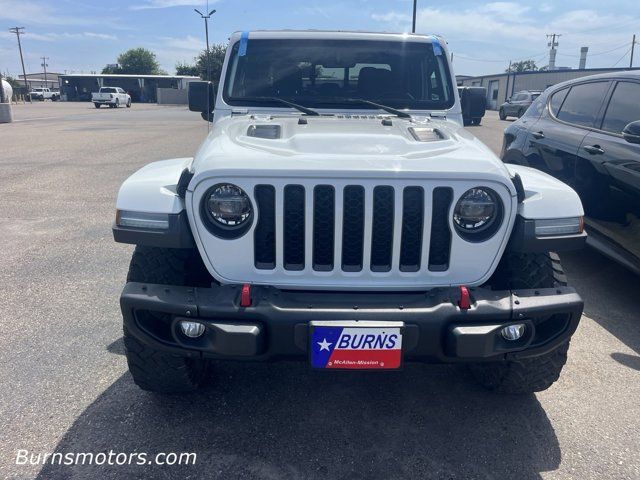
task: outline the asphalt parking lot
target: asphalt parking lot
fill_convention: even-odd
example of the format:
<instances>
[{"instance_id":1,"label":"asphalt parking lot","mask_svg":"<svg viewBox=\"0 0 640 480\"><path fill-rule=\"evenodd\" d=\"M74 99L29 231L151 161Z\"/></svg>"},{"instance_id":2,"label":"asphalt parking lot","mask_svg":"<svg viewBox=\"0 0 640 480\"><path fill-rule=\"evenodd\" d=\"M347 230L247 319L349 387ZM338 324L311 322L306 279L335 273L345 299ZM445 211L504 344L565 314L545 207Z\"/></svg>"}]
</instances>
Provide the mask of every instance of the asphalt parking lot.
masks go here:
<instances>
[{"instance_id":1,"label":"asphalt parking lot","mask_svg":"<svg viewBox=\"0 0 640 480\"><path fill-rule=\"evenodd\" d=\"M527 397L496 396L477 387L463 368L455 366L408 364L402 372L372 375L315 373L302 363L218 364L212 388L202 393L180 397L158 397L137 389L127 372L122 343L118 297L124 281L132 247L112 242L111 227L117 190L124 179L141 166L157 159L192 156L207 132L206 123L185 108L135 105L130 109L94 109L90 103L43 103L14 107L14 124L0 125L0 216L3 233L0 237L1 318L0 341L0 476L7 478L63 479L72 478L296 478L597 479L640 479L640 318L637 305L640 279L590 249L562 256L570 282L583 295L586 311L572 343L567 364L560 379L550 390ZM196 452L198 461L192 466L63 466L15 465L20 448L32 453L123 452ZM489 111L481 126L469 129L498 153L505 123Z\"/></svg>"}]
</instances>

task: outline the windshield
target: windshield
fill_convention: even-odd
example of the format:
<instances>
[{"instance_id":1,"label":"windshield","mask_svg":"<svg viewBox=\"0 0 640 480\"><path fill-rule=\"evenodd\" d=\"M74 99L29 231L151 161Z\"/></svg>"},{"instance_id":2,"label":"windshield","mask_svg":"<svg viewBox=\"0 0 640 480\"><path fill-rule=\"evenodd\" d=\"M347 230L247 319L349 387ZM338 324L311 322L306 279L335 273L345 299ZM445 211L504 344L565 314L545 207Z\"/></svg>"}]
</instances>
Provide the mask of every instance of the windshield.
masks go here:
<instances>
[{"instance_id":1,"label":"windshield","mask_svg":"<svg viewBox=\"0 0 640 480\"><path fill-rule=\"evenodd\" d=\"M437 48L437 56L431 43L360 40L324 40L260 39L248 40L245 54L239 54L239 41L233 46L223 92L224 102L234 106L266 106L283 107L276 101L264 103L266 97L278 97L309 107L364 109L377 107L347 100L356 98L368 100L399 109L434 110L446 110L454 104L453 92L447 62L441 49Z\"/></svg>"}]
</instances>

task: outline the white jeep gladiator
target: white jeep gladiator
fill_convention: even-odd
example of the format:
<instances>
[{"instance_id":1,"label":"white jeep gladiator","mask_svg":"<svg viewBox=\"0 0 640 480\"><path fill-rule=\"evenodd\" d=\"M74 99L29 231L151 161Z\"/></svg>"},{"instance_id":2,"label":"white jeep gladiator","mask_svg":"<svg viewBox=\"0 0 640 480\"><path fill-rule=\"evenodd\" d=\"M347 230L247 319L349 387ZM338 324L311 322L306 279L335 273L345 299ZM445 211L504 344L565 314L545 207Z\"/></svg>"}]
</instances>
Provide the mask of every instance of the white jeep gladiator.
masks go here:
<instances>
[{"instance_id":1,"label":"white jeep gladiator","mask_svg":"<svg viewBox=\"0 0 640 480\"><path fill-rule=\"evenodd\" d=\"M492 152L463 128L460 104L445 42L437 36L335 32L238 32L231 37L218 89L206 82L190 84L189 106L214 125L196 156L150 163L127 179L119 190L114 240L136 245L121 300L127 361L134 380L142 389L160 392L182 392L196 389L210 380L212 361L302 359L315 369L393 370L407 361L465 362L481 384L499 392L528 393L548 388L558 377L567 357L568 343L580 320L584 302L566 283L556 251L579 248L585 243L582 206L576 193L560 181L530 168L503 164Z\"/></svg>"},{"instance_id":2,"label":"white jeep gladiator","mask_svg":"<svg viewBox=\"0 0 640 480\"><path fill-rule=\"evenodd\" d=\"M107 105L111 108L117 108L121 106L131 107L131 97L121 87L103 87L96 93L92 93L92 101L94 104L95 108L99 108L103 105Z\"/></svg>"}]
</instances>

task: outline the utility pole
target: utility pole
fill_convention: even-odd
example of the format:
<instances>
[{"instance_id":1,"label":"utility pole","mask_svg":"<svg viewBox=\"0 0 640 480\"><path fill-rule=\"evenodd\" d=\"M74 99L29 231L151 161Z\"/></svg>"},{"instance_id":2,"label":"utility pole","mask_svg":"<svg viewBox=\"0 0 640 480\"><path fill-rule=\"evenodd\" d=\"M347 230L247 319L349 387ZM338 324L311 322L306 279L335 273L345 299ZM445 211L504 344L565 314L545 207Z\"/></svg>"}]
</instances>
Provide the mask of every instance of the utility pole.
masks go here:
<instances>
[{"instance_id":1,"label":"utility pole","mask_svg":"<svg viewBox=\"0 0 640 480\"><path fill-rule=\"evenodd\" d=\"M546 36L548 39L551 38L551 41L548 42L548 46L550 47L549 58L549 64L548 68L551 72L551 70L555 70L556 48L559 44L556 39L563 35L554 33L552 34L547 34Z\"/></svg>"},{"instance_id":2,"label":"utility pole","mask_svg":"<svg viewBox=\"0 0 640 480\"><path fill-rule=\"evenodd\" d=\"M47 75L47 70L46 70L48 65L47 62L48 59L49 61L49 57L43 57L45 56L41 57L40 57L43 61L41 65L44 69L44 75L45 87L48 88Z\"/></svg>"},{"instance_id":3,"label":"utility pole","mask_svg":"<svg viewBox=\"0 0 640 480\"><path fill-rule=\"evenodd\" d=\"M413 3L413 14L412 29L412 33L415 33L416 29L416 20L417 4L417 0L414 0Z\"/></svg>"},{"instance_id":4,"label":"utility pole","mask_svg":"<svg viewBox=\"0 0 640 480\"><path fill-rule=\"evenodd\" d=\"M26 95L30 103L31 99L28 94L29 89L27 81L26 72L24 64L23 56L20 39L20 35L24 33L24 27L12 27L9 31L16 34L18 42L19 49L21 62L23 72L24 84L25 82Z\"/></svg>"},{"instance_id":5,"label":"utility pole","mask_svg":"<svg viewBox=\"0 0 640 480\"><path fill-rule=\"evenodd\" d=\"M636 40L636 35L634 34L633 36L631 49L630 64L629 68L633 68L634 50L635 50Z\"/></svg>"}]
</instances>

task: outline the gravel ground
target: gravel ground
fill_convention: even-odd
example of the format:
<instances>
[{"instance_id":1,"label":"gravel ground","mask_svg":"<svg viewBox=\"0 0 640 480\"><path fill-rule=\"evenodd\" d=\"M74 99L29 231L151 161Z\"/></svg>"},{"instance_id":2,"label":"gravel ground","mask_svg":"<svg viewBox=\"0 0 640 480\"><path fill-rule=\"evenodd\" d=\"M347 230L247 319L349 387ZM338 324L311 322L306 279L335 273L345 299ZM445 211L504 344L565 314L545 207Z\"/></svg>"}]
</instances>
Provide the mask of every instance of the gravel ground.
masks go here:
<instances>
[{"instance_id":1,"label":"gravel ground","mask_svg":"<svg viewBox=\"0 0 640 480\"><path fill-rule=\"evenodd\" d=\"M118 186L136 169L152 160L193 155L206 133L206 123L183 107L135 106L131 109L94 109L90 103L43 103L14 106L15 124L0 125L0 218L3 233L0 237L0 326L0 477L62 479L75 478L371 478L526 479L531 478L640 479L640 322L634 302L640 290L640 279L590 249L562 256L570 281L585 298L585 315L572 343L567 364L559 382L546 392L526 397L495 396L477 387L462 367L410 364L399 373L365 375L312 373L303 363L219 364L213 387L202 393L180 397L157 397L136 388L129 376L123 354L118 296L125 278L132 247L113 243L110 230ZM158 452L196 452L197 462L189 466L134 465L108 466L16 465L20 449L34 453L147 453L150 460ZM498 152L505 123L489 111L481 126L469 129Z\"/></svg>"}]
</instances>

